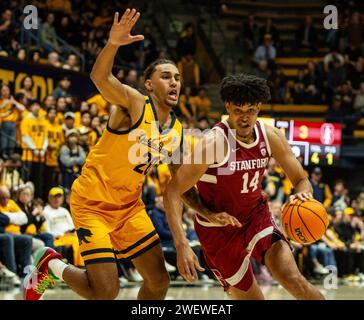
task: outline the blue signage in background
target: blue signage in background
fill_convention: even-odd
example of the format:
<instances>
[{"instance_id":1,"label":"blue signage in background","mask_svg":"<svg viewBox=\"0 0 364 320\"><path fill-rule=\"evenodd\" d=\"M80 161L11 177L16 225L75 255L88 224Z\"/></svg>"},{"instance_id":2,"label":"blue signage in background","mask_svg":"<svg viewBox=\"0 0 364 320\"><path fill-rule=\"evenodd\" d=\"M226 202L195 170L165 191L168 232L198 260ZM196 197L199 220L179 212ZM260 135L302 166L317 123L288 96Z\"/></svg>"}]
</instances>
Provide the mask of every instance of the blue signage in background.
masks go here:
<instances>
[{"instance_id":1,"label":"blue signage in background","mask_svg":"<svg viewBox=\"0 0 364 320\"><path fill-rule=\"evenodd\" d=\"M93 94L97 93L97 89L93 84L88 73L71 71L42 64L37 64L20 61L12 58L0 57L0 83L8 85L13 93L18 92L21 88L21 82L26 76L30 76L33 80L34 84L33 90L33 94L37 99L42 101L46 96L51 94L61 78L65 76L69 77L71 81L71 94L82 100L90 98Z\"/></svg>"}]
</instances>

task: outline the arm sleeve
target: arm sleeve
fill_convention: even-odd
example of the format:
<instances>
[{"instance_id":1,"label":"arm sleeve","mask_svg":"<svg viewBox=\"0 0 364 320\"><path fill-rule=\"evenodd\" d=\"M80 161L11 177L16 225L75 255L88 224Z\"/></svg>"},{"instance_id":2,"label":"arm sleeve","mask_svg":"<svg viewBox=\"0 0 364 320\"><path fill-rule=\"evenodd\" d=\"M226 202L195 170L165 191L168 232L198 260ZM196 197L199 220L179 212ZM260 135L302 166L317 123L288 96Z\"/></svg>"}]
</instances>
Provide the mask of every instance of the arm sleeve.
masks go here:
<instances>
[{"instance_id":1,"label":"arm sleeve","mask_svg":"<svg viewBox=\"0 0 364 320\"><path fill-rule=\"evenodd\" d=\"M77 164L82 165L84 164L86 157L86 155L83 149L84 148L79 147L79 155L76 159L75 162L77 162Z\"/></svg>"},{"instance_id":2,"label":"arm sleeve","mask_svg":"<svg viewBox=\"0 0 364 320\"><path fill-rule=\"evenodd\" d=\"M22 136L22 140L26 145L29 149L36 149L36 145L35 147L33 140L28 136L24 135Z\"/></svg>"},{"instance_id":3,"label":"arm sleeve","mask_svg":"<svg viewBox=\"0 0 364 320\"><path fill-rule=\"evenodd\" d=\"M42 147L42 150L45 152L48 146L48 133L46 129L46 132Z\"/></svg>"},{"instance_id":4,"label":"arm sleeve","mask_svg":"<svg viewBox=\"0 0 364 320\"><path fill-rule=\"evenodd\" d=\"M17 212L3 212L3 214L7 216L9 218L10 222L10 224L19 225L19 226L22 225L26 224L28 221L28 219L25 213L21 211Z\"/></svg>"},{"instance_id":5,"label":"arm sleeve","mask_svg":"<svg viewBox=\"0 0 364 320\"><path fill-rule=\"evenodd\" d=\"M71 157L70 154L68 147L64 146L63 145L60 151L60 160L63 165L67 167L71 167L76 163L74 159L74 158Z\"/></svg>"}]
</instances>

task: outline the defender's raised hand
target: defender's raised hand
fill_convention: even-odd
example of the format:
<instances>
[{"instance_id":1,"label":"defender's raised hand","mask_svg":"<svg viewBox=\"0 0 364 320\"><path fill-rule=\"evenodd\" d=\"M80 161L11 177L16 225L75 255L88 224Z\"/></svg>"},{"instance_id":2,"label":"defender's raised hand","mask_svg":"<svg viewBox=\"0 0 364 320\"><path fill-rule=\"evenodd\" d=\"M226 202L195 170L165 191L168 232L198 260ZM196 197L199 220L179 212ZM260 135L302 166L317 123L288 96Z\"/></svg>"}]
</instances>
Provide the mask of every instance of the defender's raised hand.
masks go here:
<instances>
[{"instance_id":1,"label":"defender's raised hand","mask_svg":"<svg viewBox=\"0 0 364 320\"><path fill-rule=\"evenodd\" d=\"M144 40L144 35L131 35L130 33L133 28L140 17L140 13L133 9L127 9L122 16L119 22L119 12L115 12L114 18L113 25L110 31L109 38L109 42L113 45L118 46L127 45L136 41Z\"/></svg>"}]
</instances>

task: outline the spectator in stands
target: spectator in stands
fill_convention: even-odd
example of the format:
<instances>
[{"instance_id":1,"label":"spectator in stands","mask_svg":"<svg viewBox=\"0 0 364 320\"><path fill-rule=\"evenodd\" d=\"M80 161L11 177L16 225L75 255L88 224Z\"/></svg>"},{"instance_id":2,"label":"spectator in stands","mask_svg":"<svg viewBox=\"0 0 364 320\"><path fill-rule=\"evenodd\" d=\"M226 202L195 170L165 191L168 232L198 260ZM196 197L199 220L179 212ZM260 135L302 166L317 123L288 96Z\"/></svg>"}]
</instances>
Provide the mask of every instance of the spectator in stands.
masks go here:
<instances>
[{"instance_id":1,"label":"spectator in stands","mask_svg":"<svg viewBox=\"0 0 364 320\"><path fill-rule=\"evenodd\" d=\"M323 75L319 68L312 59L307 62L307 71L305 74L304 79L305 87L314 86L316 90L320 93L322 92L324 79L323 80Z\"/></svg>"},{"instance_id":2,"label":"spectator in stands","mask_svg":"<svg viewBox=\"0 0 364 320\"><path fill-rule=\"evenodd\" d=\"M88 34L87 38L81 43L82 50L85 54L85 58L88 69L90 69L94 62L97 55L101 50L101 48L97 42L95 38L95 30L91 30Z\"/></svg>"},{"instance_id":3,"label":"spectator in stands","mask_svg":"<svg viewBox=\"0 0 364 320\"><path fill-rule=\"evenodd\" d=\"M355 240L358 231L353 221L353 217L352 212L345 210L345 212L341 210L336 210L334 219L333 220L333 224L334 230L337 234L340 240L345 243L348 254L344 256L346 260L344 266L345 270L341 273L343 273L350 276L347 278L356 278L355 273L363 272L363 263L364 259L362 247L358 246Z\"/></svg>"},{"instance_id":4,"label":"spectator in stands","mask_svg":"<svg viewBox=\"0 0 364 320\"><path fill-rule=\"evenodd\" d=\"M301 68L298 72L297 78L295 81L294 86L292 89L292 95L294 104L303 104L305 103L306 95L306 91L304 81L304 72Z\"/></svg>"},{"instance_id":5,"label":"spectator in stands","mask_svg":"<svg viewBox=\"0 0 364 320\"><path fill-rule=\"evenodd\" d=\"M59 159L60 149L64 142L64 134L61 125L56 122L57 113L55 107L51 107L47 109L47 117L46 121L48 138L48 145L46 153L45 173L44 182L44 194L48 194L50 189L54 186L59 184Z\"/></svg>"},{"instance_id":6,"label":"spectator in stands","mask_svg":"<svg viewBox=\"0 0 364 320\"><path fill-rule=\"evenodd\" d=\"M249 15L248 21L246 23L242 23L242 27L237 37L242 45L244 51L252 51L256 48L257 48L259 41L259 28L255 21L255 17L253 15Z\"/></svg>"},{"instance_id":7,"label":"spectator in stands","mask_svg":"<svg viewBox=\"0 0 364 320\"><path fill-rule=\"evenodd\" d=\"M43 106L44 110L49 110L47 109L51 107L55 108L56 106L56 100L52 95L48 95L43 101Z\"/></svg>"},{"instance_id":8,"label":"spectator in stands","mask_svg":"<svg viewBox=\"0 0 364 320\"><path fill-rule=\"evenodd\" d=\"M73 182L81 173L81 169L85 161L86 155L83 149L79 145L79 134L76 129L72 129L67 132L65 136L66 144L61 147L60 154L60 165L62 176L62 186L70 190Z\"/></svg>"},{"instance_id":9,"label":"spectator in stands","mask_svg":"<svg viewBox=\"0 0 364 320\"><path fill-rule=\"evenodd\" d=\"M98 110L98 114L99 116L103 116L108 115L109 111L110 105L102 96L101 94L96 94L87 100L86 102L91 105L94 104L96 104Z\"/></svg>"},{"instance_id":10,"label":"spectator in stands","mask_svg":"<svg viewBox=\"0 0 364 320\"><path fill-rule=\"evenodd\" d=\"M328 79L328 92L329 98L328 96L328 101L331 101L331 97L337 92L337 88L341 85L346 81L346 73L344 68L338 60L334 60L332 69L328 72L327 81Z\"/></svg>"},{"instance_id":11,"label":"spectator in stands","mask_svg":"<svg viewBox=\"0 0 364 320\"><path fill-rule=\"evenodd\" d=\"M54 246L62 246L71 247L73 250L73 264L76 266L85 266L79 250L79 244L74 225L69 211L61 206L64 201L64 193L63 188L55 187L50 190L48 197L48 203L44 209L45 225L45 231L51 234L54 238Z\"/></svg>"},{"instance_id":12,"label":"spectator in stands","mask_svg":"<svg viewBox=\"0 0 364 320\"><path fill-rule=\"evenodd\" d=\"M181 58L177 65L180 74L181 82L182 82L184 86L188 86L192 88L197 88L200 84L200 69L197 63L194 59L192 55L186 55Z\"/></svg>"},{"instance_id":13,"label":"spectator in stands","mask_svg":"<svg viewBox=\"0 0 364 320\"><path fill-rule=\"evenodd\" d=\"M345 59L345 61L348 61L353 64L357 62L360 59L361 55L361 51L359 47L353 44L349 45L344 51Z\"/></svg>"},{"instance_id":14,"label":"spectator in stands","mask_svg":"<svg viewBox=\"0 0 364 320\"><path fill-rule=\"evenodd\" d=\"M34 83L32 78L29 76L25 76L27 77L24 77L21 83L21 90L19 90L19 92L24 93L27 99L32 100L34 99L32 88L33 90L33 87Z\"/></svg>"},{"instance_id":15,"label":"spectator in stands","mask_svg":"<svg viewBox=\"0 0 364 320\"><path fill-rule=\"evenodd\" d=\"M329 186L321 181L322 179L322 171L320 167L315 167L312 172L311 175L311 179L310 181L313 188L313 195L314 199L315 199L323 204L327 209L331 206L332 200L332 194Z\"/></svg>"},{"instance_id":16,"label":"spectator in stands","mask_svg":"<svg viewBox=\"0 0 364 320\"><path fill-rule=\"evenodd\" d=\"M344 182L342 179L340 179L335 181L331 207L335 210L338 209L342 211L343 211L348 207L349 201L346 190Z\"/></svg>"},{"instance_id":17,"label":"spectator in stands","mask_svg":"<svg viewBox=\"0 0 364 320\"><path fill-rule=\"evenodd\" d=\"M11 191L14 187L20 186L19 185L24 183L22 179L21 180L21 175L19 171L21 169L22 165L21 160L20 161L21 156L17 153L13 153L10 157L11 158L7 160L4 162L1 158L0 161L0 185L4 185L8 187Z\"/></svg>"},{"instance_id":18,"label":"spectator in stands","mask_svg":"<svg viewBox=\"0 0 364 320\"><path fill-rule=\"evenodd\" d=\"M350 114L352 113L353 101L353 94L351 86L349 81L345 81L339 88L339 92L342 96L342 107L344 111L346 114Z\"/></svg>"},{"instance_id":19,"label":"spectator in stands","mask_svg":"<svg viewBox=\"0 0 364 320\"><path fill-rule=\"evenodd\" d=\"M360 20L360 16L359 12L354 12L352 15L349 25L348 25L346 33L348 38L348 44L353 46L358 47L362 46L363 42L363 25Z\"/></svg>"},{"instance_id":20,"label":"spectator in stands","mask_svg":"<svg viewBox=\"0 0 364 320\"><path fill-rule=\"evenodd\" d=\"M26 52L24 48L20 48L17 53L17 59L20 61L25 61L26 59Z\"/></svg>"},{"instance_id":21,"label":"spectator in stands","mask_svg":"<svg viewBox=\"0 0 364 320\"><path fill-rule=\"evenodd\" d=\"M59 68L63 66L59 60L59 54L55 51L48 53L48 59L47 64L54 67Z\"/></svg>"},{"instance_id":22,"label":"spectator in stands","mask_svg":"<svg viewBox=\"0 0 364 320\"><path fill-rule=\"evenodd\" d=\"M33 199L34 190L31 182L26 184L22 185L17 188L17 200L16 202L19 207L27 216L28 222L20 227L21 233L24 234L30 235L35 238L40 240L43 242L42 246L53 247L53 237L51 234L44 232L44 223L45 221L43 209L44 209L44 205L43 200L39 198ZM33 252L34 250L34 238L33 240Z\"/></svg>"},{"instance_id":23,"label":"spectator in stands","mask_svg":"<svg viewBox=\"0 0 364 320\"><path fill-rule=\"evenodd\" d=\"M57 86L53 91L52 94L55 99L57 99L61 97L66 98L66 101L69 103L70 99L67 99L72 97L71 91L70 93L71 82L70 78L68 76L64 76L59 82Z\"/></svg>"},{"instance_id":24,"label":"spectator in stands","mask_svg":"<svg viewBox=\"0 0 364 320\"><path fill-rule=\"evenodd\" d=\"M40 63L40 60L41 56L40 51L36 50L34 51L33 51L31 55L32 55L32 57L31 61L34 63Z\"/></svg>"},{"instance_id":25,"label":"spectator in stands","mask_svg":"<svg viewBox=\"0 0 364 320\"><path fill-rule=\"evenodd\" d=\"M75 114L72 112L66 112L64 115L64 123L62 124L62 128L64 133L64 137L67 135L70 130L76 129L75 126Z\"/></svg>"},{"instance_id":26,"label":"spectator in stands","mask_svg":"<svg viewBox=\"0 0 364 320\"><path fill-rule=\"evenodd\" d=\"M355 98L353 106L354 110L357 114L357 119L361 118L359 117L364 117L364 81L360 83L360 89L358 93Z\"/></svg>"},{"instance_id":27,"label":"spectator in stands","mask_svg":"<svg viewBox=\"0 0 364 320\"><path fill-rule=\"evenodd\" d=\"M265 60L261 60L258 65L258 69L254 69L253 73L257 76L267 80L270 78L272 73L270 69L269 71L268 65L268 61L264 59Z\"/></svg>"},{"instance_id":28,"label":"spectator in stands","mask_svg":"<svg viewBox=\"0 0 364 320\"><path fill-rule=\"evenodd\" d=\"M342 104L342 96L340 95L335 95L332 103L329 107L328 111L326 115L326 121L329 122L336 122L340 123L342 122L344 117L345 117L345 113Z\"/></svg>"},{"instance_id":29,"label":"spectator in stands","mask_svg":"<svg viewBox=\"0 0 364 320\"><path fill-rule=\"evenodd\" d=\"M103 130L101 124L100 117L96 116L92 118L91 123L91 129L92 129L94 133L94 137L93 139L94 143L91 145L95 145L97 143L103 132Z\"/></svg>"},{"instance_id":30,"label":"spectator in stands","mask_svg":"<svg viewBox=\"0 0 364 320\"><path fill-rule=\"evenodd\" d=\"M349 64L347 67L347 71L348 75L347 79L350 83L353 92L356 94L358 93L361 81L362 82L364 82L364 71L363 60L362 58L357 61L351 65Z\"/></svg>"},{"instance_id":31,"label":"spectator in stands","mask_svg":"<svg viewBox=\"0 0 364 320\"><path fill-rule=\"evenodd\" d=\"M273 44L272 37L273 36L269 34L265 34L264 37L264 43L257 48L254 55L254 60L257 65L263 60L267 60L269 66L274 64L274 59L276 58L277 54L276 49Z\"/></svg>"},{"instance_id":32,"label":"spectator in stands","mask_svg":"<svg viewBox=\"0 0 364 320\"><path fill-rule=\"evenodd\" d=\"M177 44L177 53L180 59L186 56L190 56L192 57L195 55L196 51L196 37L194 25L190 22L185 25L183 30L180 35Z\"/></svg>"},{"instance_id":33,"label":"spectator in stands","mask_svg":"<svg viewBox=\"0 0 364 320\"><path fill-rule=\"evenodd\" d=\"M197 117L198 119L208 117L208 114L212 107L212 103L208 96L207 95L207 91L205 87L200 87L198 90L198 94L197 96L193 98L193 102L196 108L197 113Z\"/></svg>"},{"instance_id":34,"label":"spectator in stands","mask_svg":"<svg viewBox=\"0 0 364 320\"><path fill-rule=\"evenodd\" d=\"M11 39L10 49L9 47L8 52L9 56L14 57L16 57L18 52L21 47L20 48L20 44L16 39L12 38L14 39Z\"/></svg>"},{"instance_id":35,"label":"spectator in stands","mask_svg":"<svg viewBox=\"0 0 364 320\"><path fill-rule=\"evenodd\" d=\"M55 17L53 13L48 13L46 20L41 26L41 30L40 35L42 43L43 44L47 46L51 49L57 51L60 49L55 28L54 25Z\"/></svg>"},{"instance_id":36,"label":"spectator in stands","mask_svg":"<svg viewBox=\"0 0 364 320\"><path fill-rule=\"evenodd\" d=\"M142 61L141 65L142 69L147 66L152 62L157 59L158 55L157 48L157 42L152 32L152 27L148 24L144 25L144 26L142 34L144 35L144 39L142 43L143 48L142 57L141 56Z\"/></svg>"},{"instance_id":37,"label":"spectator in stands","mask_svg":"<svg viewBox=\"0 0 364 320\"><path fill-rule=\"evenodd\" d=\"M317 31L313 24L312 18L309 16L307 16L304 23L297 29L296 36L296 47L299 48L307 48L315 52L317 48Z\"/></svg>"},{"instance_id":38,"label":"spectator in stands","mask_svg":"<svg viewBox=\"0 0 364 320\"><path fill-rule=\"evenodd\" d=\"M0 91L0 115L1 125L0 132L1 138L0 136L1 157L4 159L8 159L13 152L16 145L16 127L20 120L20 114L25 110L25 106L16 101L11 95L9 87L3 84Z\"/></svg>"},{"instance_id":39,"label":"spectator in stands","mask_svg":"<svg viewBox=\"0 0 364 320\"><path fill-rule=\"evenodd\" d=\"M265 180L263 184L264 188L264 192L268 195L271 201L279 201L283 203L284 199L283 184L283 175L282 171L274 159L271 159L271 160L268 165L267 169L264 176L264 180Z\"/></svg>"},{"instance_id":40,"label":"spectator in stands","mask_svg":"<svg viewBox=\"0 0 364 320\"><path fill-rule=\"evenodd\" d=\"M323 62L324 64L324 68L325 72L329 72L333 67L333 63L337 60L340 64L340 66L343 66L345 61L344 57L338 51L336 47L335 47L331 49L329 53L325 55Z\"/></svg>"},{"instance_id":41,"label":"spectator in stands","mask_svg":"<svg viewBox=\"0 0 364 320\"><path fill-rule=\"evenodd\" d=\"M325 267L330 266L335 266L336 268L336 261L332 249L325 247L327 246L323 243L316 244L315 242L315 244L311 244L309 248L309 256L313 265L313 269L314 273L324 275L329 274L330 271Z\"/></svg>"},{"instance_id":42,"label":"spectator in stands","mask_svg":"<svg viewBox=\"0 0 364 320\"><path fill-rule=\"evenodd\" d=\"M25 277L25 267L30 264L32 245L32 237L27 235L20 235L20 226L27 223L27 218L25 213L21 211L21 210L14 201L10 199L10 193L8 188L1 185L0 190L0 259L11 272L15 273L20 277Z\"/></svg>"},{"instance_id":43,"label":"spectator in stands","mask_svg":"<svg viewBox=\"0 0 364 320\"><path fill-rule=\"evenodd\" d=\"M43 180L45 156L48 144L48 138L46 132L46 122L44 118L40 117L39 110L40 112L41 107L39 102L34 100L30 105L30 112L21 122L22 144L23 151L24 171L25 181L29 180L33 182L35 187L35 197L39 197L42 198L43 194Z\"/></svg>"},{"instance_id":44,"label":"spectator in stands","mask_svg":"<svg viewBox=\"0 0 364 320\"><path fill-rule=\"evenodd\" d=\"M272 36L272 40L276 48L280 47L280 37L278 29L274 26L272 18L267 18L265 24L262 26L261 26L259 30L260 38L259 42L262 43L264 42L264 38L266 34L270 34Z\"/></svg>"},{"instance_id":45,"label":"spectator in stands","mask_svg":"<svg viewBox=\"0 0 364 320\"><path fill-rule=\"evenodd\" d=\"M74 54L69 54L65 64L64 64L62 68L65 69L75 71L80 71L80 68L77 56Z\"/></svg>"},{"instance_id":46,"label":"spectator in stands","mask_svg":"<svg viewBox=\"0 0 364 320\"><path fill-rule=\"evenodd\" d=\"M10 30L12 29L12 11L8 9L7 9L2 12L0 20L0 49L5 49L5 50L9 48L11 43L11 38L12 38Z\"/></svg>"},{"instance_id":47,"label":"spectator in stands","mask_svg":"<svg viewBox=\"0 0 364 320\"><path fill-rule=\"evenodd\" d=\"M133 69L130 69L127 73L127 74L124 80L125 84L126 84L130 86L135 89L139 89L138 76L137 70Z\"/></svg>"},{"instance_id":48,"label":"spectator in stands","mask_svg":"<svg viewBox=\"0 0 364 320\"><path fill-rule=\"evenodd\" d=\"M68 102L73 98L69 97L70 98L59 97L56 101L56 108L57 112L56 123L62 125L64 122L64 115L70 108L69 109L69 104Z\"/></svg>"},{"instance_id":49,"label":"spectator in stands","mask_svg":"<svg viewBox=\"0 0 364 320\"><path fill-rule=\"evenodd\" d=\"M24 105L26 110L23 111L25 111L23 114L22 112L22 116L25 116L26 111L28 109L29 105L29 104L31 100L28 100L24 93L20 92L17 92L14 97L14 99L22 105Z\"/></svg>"},{"instance_id":50,"label":"spectator in stands","mask_svg":"<svg viewBox=\"0 0 364 320\"><path fill-rule=\"evenodd\" d=\"M179 101L179 105L177 113L178 113L178 116L182 116L187 118L188 119L192 120L197 118L197 109L195 104L194 97L191 96L191 87L188 86L184 87L183 92L180 96Z\"/></svg>"},{"instance_id":51,"label":"spectator in stands","mask_svg":"<svg viewBox=\"0 0 364 320\"><path fill-rule=\"evenodd\" d=\"M279 66L275 69L275 73L271 80L271 101L274 103L281 103L283 104L287 102L287 99L289 95L288 80L284 72L283 67ZM265 59L261 63L266 63Z\"/></svg>"}]
</instances>

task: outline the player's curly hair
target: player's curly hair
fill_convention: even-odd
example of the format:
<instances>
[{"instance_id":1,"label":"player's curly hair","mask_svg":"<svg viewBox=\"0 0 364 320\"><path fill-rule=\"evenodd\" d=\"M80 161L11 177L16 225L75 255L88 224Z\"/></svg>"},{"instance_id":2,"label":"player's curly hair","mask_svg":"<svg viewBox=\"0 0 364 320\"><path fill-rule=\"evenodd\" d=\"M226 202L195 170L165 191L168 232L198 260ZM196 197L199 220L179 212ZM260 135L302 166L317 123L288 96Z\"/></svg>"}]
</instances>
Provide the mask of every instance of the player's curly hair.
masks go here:
<instances>
[{"instance_id":1,"label":"player's curly hair","mask_svg":"<svg viewBox=\"0 0 364 320\"><path fill-rule=\"evenodd\" d=\"M220 95L223 102L230 102L236 105L240 106L245 104L249 104L254 105L258 103L267 103L271 97L269 88L265 79L257 77L252 75L241 73L242 74L232 75L228 76L223 79L220 88Z\"/></svg>"},{"instance_id":2,"label":"player's curly hair","mask_svg":"<svg viewBox=\"0 0 364 320\"><path fill-rule=\"evenodd\" d=\"M143 74L144 78L144 81L150 79L155 71L157 66L163 64L171 64L175 66L177 65L171 60L167 59L157 59L148 66L145 70Z\"/></svg>"}]
</instances>

